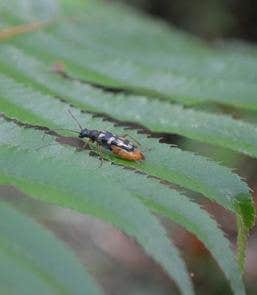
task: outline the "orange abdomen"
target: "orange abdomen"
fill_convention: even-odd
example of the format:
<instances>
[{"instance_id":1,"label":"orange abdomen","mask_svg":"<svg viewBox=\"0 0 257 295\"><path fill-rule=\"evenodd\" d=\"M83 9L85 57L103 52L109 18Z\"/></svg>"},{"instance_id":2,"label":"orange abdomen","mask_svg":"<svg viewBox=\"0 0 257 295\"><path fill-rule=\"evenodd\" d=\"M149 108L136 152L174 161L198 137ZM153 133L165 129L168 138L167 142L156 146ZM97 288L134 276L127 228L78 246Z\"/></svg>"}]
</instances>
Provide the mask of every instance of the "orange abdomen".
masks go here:
<instances>
[{"instance_id":1,"label":"orange abdomen","mask_svg":"<svg viewBox=\"0 0 257 295\"><path fill-rule=\"evenodd\" d=\"M131 152L125 150L121 148L114 145L111 146L112 150L112 153L123 159L129 160L132 161L144 160L145 158L142 152L138 149L135 150Z\"/></svg>"}]
</instances>

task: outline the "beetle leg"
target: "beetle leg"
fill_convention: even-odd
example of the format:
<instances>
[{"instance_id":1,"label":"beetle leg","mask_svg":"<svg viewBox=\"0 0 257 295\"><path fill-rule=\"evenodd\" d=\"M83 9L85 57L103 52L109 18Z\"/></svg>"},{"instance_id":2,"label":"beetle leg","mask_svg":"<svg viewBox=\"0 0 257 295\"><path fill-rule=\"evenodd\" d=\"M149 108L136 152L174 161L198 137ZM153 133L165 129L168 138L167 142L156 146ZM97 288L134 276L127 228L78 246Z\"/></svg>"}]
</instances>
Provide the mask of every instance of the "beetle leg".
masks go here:
<instances>
[{"instance_id":1,"label":"beetle leg","mask_svg":"<svg viewBox=\"0 0 257 295\"><path fill-rule=\"evenodd\" d=\"M102 166L103 162L103 158L102 149L100 145L100 144L97 143L96 145L97 147L97 152L99 156L100 162L101 160L99 168Z\"/></svg>"},{"instance_id":2,"label":"beetle leg","mask_svg":"<svg viewBox=\"0 0 257 295\"><path fill-rule=\"evenodd\" d=\"M83 149L85 149L89 148L90 150L94 150L93 149L91 145L93 142L93 141L89 139L85 141L83 145Z\"/></svg>"},{"instance_id":3,"label":"beetle leg","mask_svg":"<svg viewBox=\"0 0 257 295\"><path fill-rule=\"evenodd\" d=\"M88 140L84 142L83 148L89 148L91 150L97 153L97 155L98 155L101 162L99 167L101 167L103 162L103 157L102 150L100 144L99 145L96 141L96 148L97 150L95 151L95 147L94 149L91 144L93 143L93 141L89 139Z\"/></svg>"}]
</instances>

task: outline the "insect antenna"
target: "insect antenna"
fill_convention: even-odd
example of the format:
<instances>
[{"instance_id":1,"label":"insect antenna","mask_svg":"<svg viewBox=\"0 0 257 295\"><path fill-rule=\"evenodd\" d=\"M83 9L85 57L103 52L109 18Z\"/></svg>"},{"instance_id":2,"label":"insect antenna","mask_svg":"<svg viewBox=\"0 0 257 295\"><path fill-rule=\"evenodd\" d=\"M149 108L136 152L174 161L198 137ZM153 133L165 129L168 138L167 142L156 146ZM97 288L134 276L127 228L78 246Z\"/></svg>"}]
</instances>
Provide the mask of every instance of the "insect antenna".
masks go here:
<instances>
[{"instance_id":1,"label":"insect antenna","mask_svg":"<svg viewBox=\"0 0 257 295\"><path fill-rule=\"evenodd\" d=\"M80 132L76 130L61 128L56 128L48 130L51 131L67 131L79 134Z\"/></svg>"},{"instance_id":2,"label":"insect antenna","mask_svg":"<svg viewBox=\"0 0 257 295\"><path fill-rule=\"evenodd\" d=\"M69 129L59 128L56 128L52 129L48 129L50 130L46 132L48 133L43 134L42 137L42 141L44 141L46 135L53 131L59 131L64 130L62 131L67 131L79 134L80 132L75 130Z\"/></svg>"},{"instance_id":3,"label":"insect antenna","mask_svg":"<svg viewBox=\"0 0 257 295\"><path fill-rule=\"evenodd\" d=\"M46 132L48 133L43 134L42 139L43 141L45 137L45 136L51 132L54 131L67 131L79 134L80 132L75 130L69 129L59 128L56 128L52 129L48 129L50 130Z\"/></svg>"},{"instance_id":4,"label":"insect antenna","mask_svg":"<svg viewBox=\"0 0 257 295\"><path fill-rule=\"evenodd\" d=\"M80 123L75 116L74 116L70 110L68 110L68 112L73 119L79 127L81 131L83 129Z\"/></svg>"}]
</instances>

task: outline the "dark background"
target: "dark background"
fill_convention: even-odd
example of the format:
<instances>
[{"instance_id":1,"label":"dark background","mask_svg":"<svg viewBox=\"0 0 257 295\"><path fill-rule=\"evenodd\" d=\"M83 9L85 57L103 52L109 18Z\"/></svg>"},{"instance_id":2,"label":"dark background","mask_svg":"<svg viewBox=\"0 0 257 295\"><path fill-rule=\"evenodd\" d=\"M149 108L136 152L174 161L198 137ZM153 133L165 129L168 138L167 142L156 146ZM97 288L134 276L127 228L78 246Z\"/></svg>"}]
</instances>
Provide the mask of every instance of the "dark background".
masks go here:
<instances>
[{"instance_id":1,"label":"dark background","mask_svg":"<svg viewBox=\"0 0 257 295\"><path fill-rule=\"evenodd\" d=\"M165 20L169 23L175 24L176 26L209 40L213 40L223 38L243 39L249 42L257 42L257 1L253 0L169 0L113 0L117 2L126 2L130 5L135 6L148 13L159 17Z\"/></svg>"}]
</instances>

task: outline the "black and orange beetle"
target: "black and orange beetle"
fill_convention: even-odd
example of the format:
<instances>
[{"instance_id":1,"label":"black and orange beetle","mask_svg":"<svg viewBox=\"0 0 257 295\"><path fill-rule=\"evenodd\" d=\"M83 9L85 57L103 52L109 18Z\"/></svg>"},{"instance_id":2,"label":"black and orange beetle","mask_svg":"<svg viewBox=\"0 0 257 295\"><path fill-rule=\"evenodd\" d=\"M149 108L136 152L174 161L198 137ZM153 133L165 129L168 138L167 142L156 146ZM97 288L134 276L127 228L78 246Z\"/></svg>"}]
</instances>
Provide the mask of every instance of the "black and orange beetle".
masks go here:
<instances>
[{"instance_id":1,"label":"black and orange beetle","mask_svg":"<svg viewBox=\"0 0 257 295\"><path fill-rule=\"evenodd\" d=\"M103 147L109 150L116 156L123 159L131 161L137 161L145 159L144 155L136 145L125 138L125 137L129 136L127 134L123 136L117 136L112 133L108 131L90 130L86 128L82 128L82 127L78 121L69 110L69 113L78 125L80 129L80 132L76 131L70 130L79 134L79 138L88 138L92 143L96 143L101 160L102 158L100 151L100 147ZM88 141L85 145L89 145Z\"/></svg>"}]
</instances>

